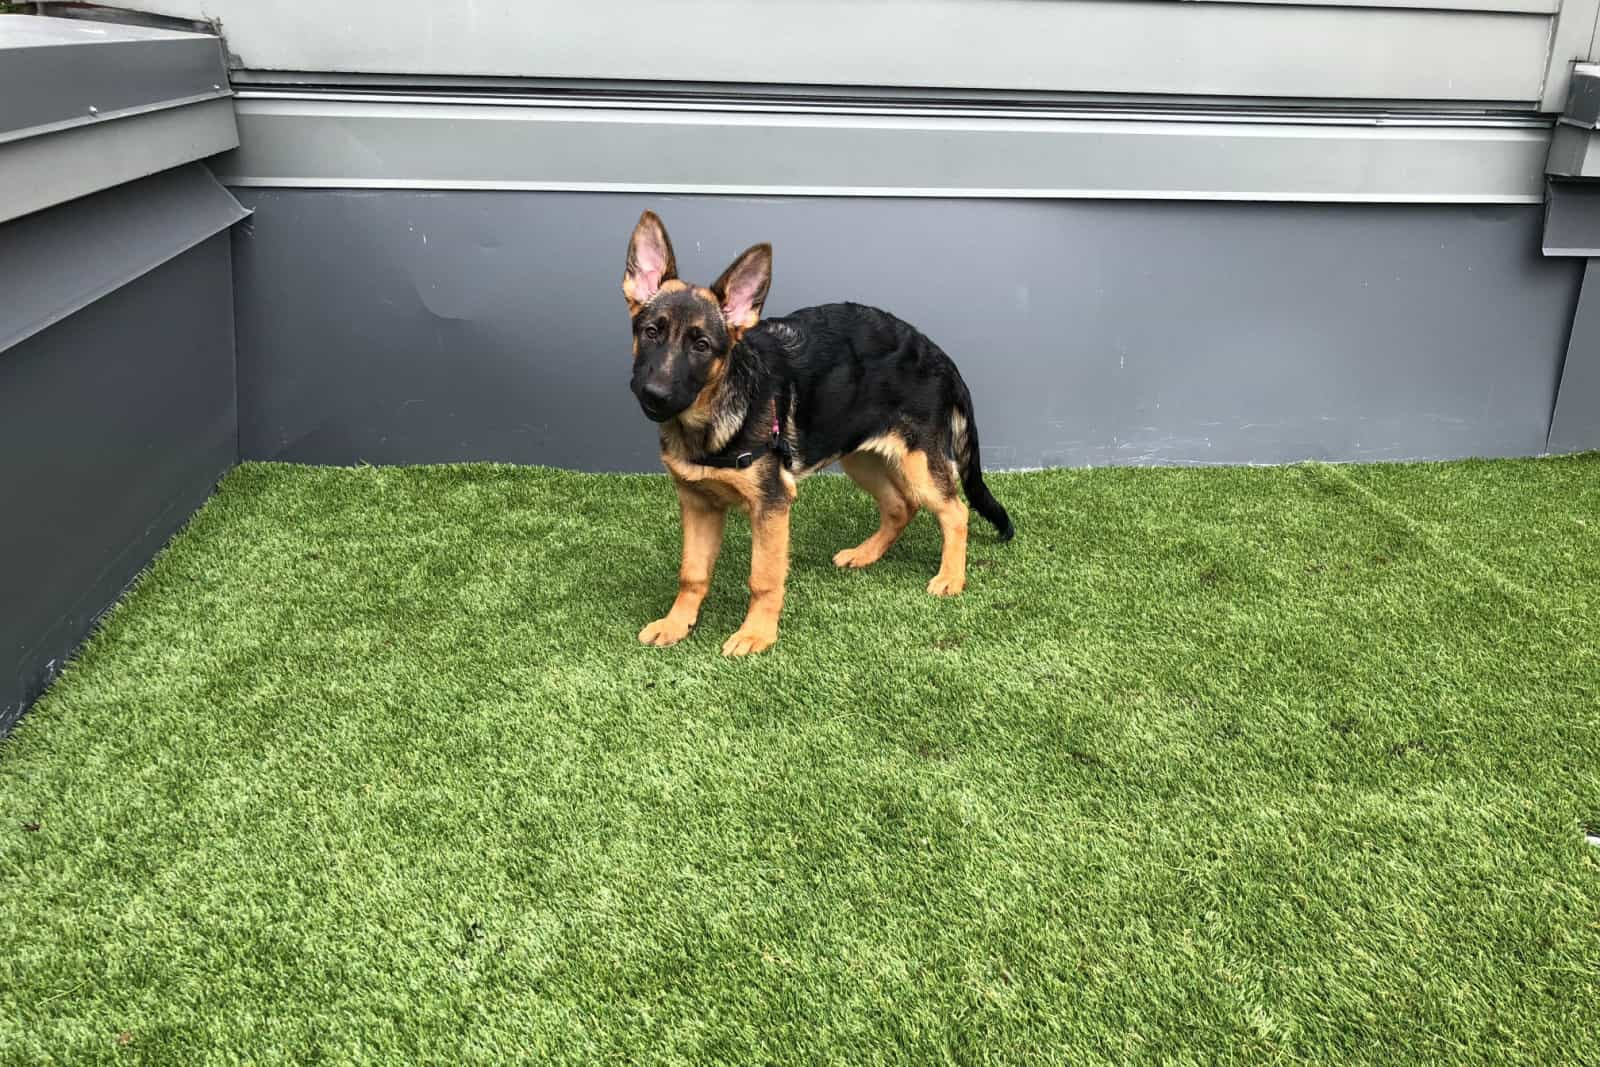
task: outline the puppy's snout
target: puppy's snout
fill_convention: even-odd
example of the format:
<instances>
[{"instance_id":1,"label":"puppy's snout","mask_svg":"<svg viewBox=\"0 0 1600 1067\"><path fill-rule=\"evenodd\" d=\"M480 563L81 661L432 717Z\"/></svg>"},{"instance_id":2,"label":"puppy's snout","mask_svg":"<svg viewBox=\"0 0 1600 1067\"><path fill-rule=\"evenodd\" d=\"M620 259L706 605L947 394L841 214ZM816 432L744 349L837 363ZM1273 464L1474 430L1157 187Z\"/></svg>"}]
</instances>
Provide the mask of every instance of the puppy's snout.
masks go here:
<instances>
[{"instance_id":1,"label":"puppy's snout","mask_svg":"<svg viewBox=\"0 0 1600 1067\"><path fill-rule=\"evenodd\" d=\"M640 398L650 404L657 406L664 406L671 397L671 388L667 383L656 381L648 381L640 387Z\"/></svg>"}]
</instances>

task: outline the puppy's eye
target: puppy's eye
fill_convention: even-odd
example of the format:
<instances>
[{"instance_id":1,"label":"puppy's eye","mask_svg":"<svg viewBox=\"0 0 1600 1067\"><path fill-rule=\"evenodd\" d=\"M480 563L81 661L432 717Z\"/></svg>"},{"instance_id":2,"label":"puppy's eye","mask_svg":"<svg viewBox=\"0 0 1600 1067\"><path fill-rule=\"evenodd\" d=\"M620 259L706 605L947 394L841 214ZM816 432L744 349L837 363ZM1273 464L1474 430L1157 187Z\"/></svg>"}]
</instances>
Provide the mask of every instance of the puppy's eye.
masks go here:
<instances>
[{"instance_id":1,"label":"puppy's eye","mask_svg":"<svg viewBox=\"0 0 1600 1067\"><path fill-rule=\"evenodd\" d=\"M694 350L700 353L705 353L710 351L711 345L708 339L701 337L694 342Z\"/></svg>"},{"instance_id":2,"label":"puppy's eye","mask_svg":"<svg viewBox=\"0 0 1600 1067\"><path fill-rule=\"evenodd\" d=\"M659 338L659 330L653 323L643 328L643 335L647 340L654 341Z\"/></svg>"}]
</instances>

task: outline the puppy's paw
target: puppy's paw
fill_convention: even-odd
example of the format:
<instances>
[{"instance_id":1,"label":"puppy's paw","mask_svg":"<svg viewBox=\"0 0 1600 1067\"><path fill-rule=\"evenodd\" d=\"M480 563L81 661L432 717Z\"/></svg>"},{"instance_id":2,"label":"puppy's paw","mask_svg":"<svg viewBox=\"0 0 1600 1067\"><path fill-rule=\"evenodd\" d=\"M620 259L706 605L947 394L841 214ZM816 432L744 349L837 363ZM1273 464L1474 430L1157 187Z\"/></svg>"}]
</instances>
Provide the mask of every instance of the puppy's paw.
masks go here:
<instances>
[{"instance_id":1,"label":"puppy's paw","mask_svg":"<svg viewBox=\"0 0 1600 1067\"><path fill-rule=\"evenodd\" d=\"M740 657L765 651L773 645L777 638L776 629L764 630L746 627L742 628L726 640L722 647L722 655L729 657Z\"/></svg>"},{"instance_id":2,"label":"puppy's paw","mask_svg":"<svg viewBox=\"0 0 1600 1067\"><path fill-rule=\"evenodd\" d=\"M927 585L927 591L934 596L954 596L959 594L963 591L965 584L965 575L958 575L951 577L942 573L935 576Z\"/></svg>"},{"instance_id":3,"label":"puppy's paw","mask_svg":"<svg viewBox=\"0 0 1600 1067\"><path fill-rule=\"evenodd\" d=\"M687 637L692 627L668 618L662 618L647 625L640 631L638 638L641 643L649 646L666 647L677 643Z\"/></svg>"},{"instance_id":4,"label":"puppy's paw","mask_svg":"<svg viewBox=\"0 0 1600 1067\"><path fill-rule=\"evenodd\" d=\"M841 568L863 568L877 561L883 554L870 551L864 545L838 551L832 558L834 565Z\"/></svg>"}]
</instances>

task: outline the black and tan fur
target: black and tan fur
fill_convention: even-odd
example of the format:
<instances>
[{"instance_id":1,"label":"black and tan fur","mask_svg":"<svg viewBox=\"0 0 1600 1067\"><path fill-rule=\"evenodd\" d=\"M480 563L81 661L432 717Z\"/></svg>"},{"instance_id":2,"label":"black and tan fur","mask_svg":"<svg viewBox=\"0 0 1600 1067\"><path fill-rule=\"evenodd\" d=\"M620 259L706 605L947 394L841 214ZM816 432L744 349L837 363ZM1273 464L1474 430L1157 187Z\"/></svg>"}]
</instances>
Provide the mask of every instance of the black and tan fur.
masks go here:
<instances>
[{"instance_id":1,"label":"black and tan fur","mask_svg":"<svg viewBox=\"0 0 1600 1067\"><path fill-rule=\"evenodd\" d=\"M748 513L753 530L749 610L742 626L721 647L730 657L763 651L776 641L788 563L789 511L798 480L834 461L879 504L880 526L866 541L833 556L839 567L864 567L880 559L921 508L935 514L944 540L940 568L927 587L932 595L958 595L965 585L968 510L959 493L1008 540L1013 533L1012 521L984 484L970 393L953 362L928 337L884 311L851 303L805 308L781 319L760 318L771 279L772 249L763 243L747 250L708 288L680 281L670 240L658 216L645 211L631 236L623 281L633 329L633 390L646 415L661 426L661 457L676 486L683 525L683 551L677 596L667 616L644 627L638 638L647 645L669 645L684 639L696 622L720 547L728 509ZM741 469L728 461L747 452L756 458ZM775 422L784 447L771 448Z\"/></svg>"}]
</instances>

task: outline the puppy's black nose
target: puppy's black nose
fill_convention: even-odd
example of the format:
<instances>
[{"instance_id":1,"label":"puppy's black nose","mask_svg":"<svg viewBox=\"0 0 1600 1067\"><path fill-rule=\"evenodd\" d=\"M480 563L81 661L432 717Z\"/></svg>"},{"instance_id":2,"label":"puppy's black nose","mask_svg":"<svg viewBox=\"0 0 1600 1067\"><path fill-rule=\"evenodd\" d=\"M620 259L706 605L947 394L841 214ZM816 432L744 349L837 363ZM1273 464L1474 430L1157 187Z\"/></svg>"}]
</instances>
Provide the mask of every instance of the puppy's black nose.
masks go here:
<instances>
[{"instance_id":1,"label":"puppy's black nose","mask_svg":"<svg viewBox=\"0 0 1600 1067\"><path fill-rule=\"evenodd\" d=\"M664 383L648 382L642 386L640 391L641 399L648 404L658 407L664 406L670 397L670 387Z\"/></svg>"}]
</instances>

